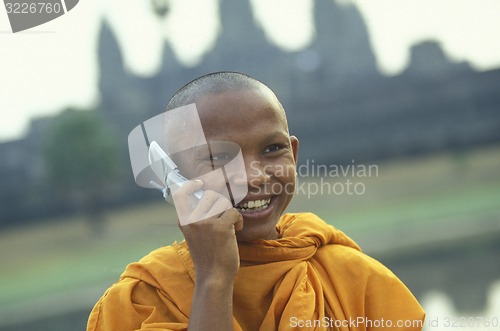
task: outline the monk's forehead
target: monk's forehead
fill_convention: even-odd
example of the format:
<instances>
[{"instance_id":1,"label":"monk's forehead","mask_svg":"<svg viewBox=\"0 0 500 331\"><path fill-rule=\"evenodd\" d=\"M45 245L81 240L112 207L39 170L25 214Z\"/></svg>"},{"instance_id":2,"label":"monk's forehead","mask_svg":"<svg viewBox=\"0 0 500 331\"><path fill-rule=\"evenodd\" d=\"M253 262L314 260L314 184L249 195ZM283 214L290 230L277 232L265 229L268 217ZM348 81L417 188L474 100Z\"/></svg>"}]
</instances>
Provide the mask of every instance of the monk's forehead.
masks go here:
<instances>
[{"instance_id":1,"label":"monk's forehead","mask_svg":"<svg viewBox=\"0 0 500 331\"><path fill-rule=\"evenodd\" d=\"M275 96L270 90L263 88L251 88L253 89L235 90L230 90L217 93L204 94L197 99L196 104L205 133L208 134L214 131L228 129L235 126L258 124L264 121L267 123L287 129L286 115L281 105Z\"/></svg>"},{"instance_id":2,"label":"monk's forehead","mask_svg":"<svg viewBox=\"0 0 500 331\"><path fill-rule=\"evenodd\" d=\"M170 110L164 113L164 143L168 153L171 154L198 146L207 144L198 112L195 104L190 104L185 106Z\"/></svg>"}]
</instances>

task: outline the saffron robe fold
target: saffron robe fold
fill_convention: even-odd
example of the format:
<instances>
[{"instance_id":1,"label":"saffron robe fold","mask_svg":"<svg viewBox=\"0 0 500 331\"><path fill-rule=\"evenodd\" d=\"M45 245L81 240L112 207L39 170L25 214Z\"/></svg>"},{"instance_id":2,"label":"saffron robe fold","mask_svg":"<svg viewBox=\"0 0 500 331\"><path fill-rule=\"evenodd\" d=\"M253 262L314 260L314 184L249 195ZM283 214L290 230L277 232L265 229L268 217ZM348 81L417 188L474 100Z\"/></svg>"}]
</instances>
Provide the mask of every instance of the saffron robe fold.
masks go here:
<instances>
[{"instance_id":1,"label":"saffron robe fold","mask_svg":"<svg viewBox=\"0 0 500 331\"><path fill-rule=\"evenodd\" d=\"M375 260L362 253L358 245L343 233L311 213L284 214L277 225L280 240L260 240L246 244L239 244L240 266L234 286L233 312L234 330L252 331L295 330L401 330L421 330L425 314L415 298L405 286L391 271ZM119 281L110 287L96 304L89 317L87 331L170 330L187 330L194 287L194 268L186 242L156 249L138 262L130 264L121 276Z\"/></svg>"}]
</instances>

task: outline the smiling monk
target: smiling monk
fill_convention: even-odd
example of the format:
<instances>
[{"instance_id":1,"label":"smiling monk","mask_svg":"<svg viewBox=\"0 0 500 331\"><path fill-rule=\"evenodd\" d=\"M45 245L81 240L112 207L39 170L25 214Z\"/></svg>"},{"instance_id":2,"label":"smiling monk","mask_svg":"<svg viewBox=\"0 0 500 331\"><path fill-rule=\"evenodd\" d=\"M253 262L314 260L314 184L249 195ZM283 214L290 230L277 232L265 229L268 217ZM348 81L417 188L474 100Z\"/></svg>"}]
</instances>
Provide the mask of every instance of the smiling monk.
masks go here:
<instances>
[{"instance_id":1,"label":"smiling monk","mask_svg":"<svg viewBox=\"0 0 500 331\"><path fill-rule=\"evenodd\" d=\"M192 180L178 188L174 194L176 209L192 218L196 215L212 215L211 211L222 209L213 216L180 226L185 241L155 250L138 262L129 265L119 279L95 305L88 322L87 331L130 330L262 330L422 330L424 313L417 301L401 281L383 265L361 252L357 244L343 233L311 213L284 214L295 192L298 139L289 134L285 111L274 93L261 82L240 73L220 72L200 77L180 89L167 105L167 112L195 102L207 143L224 141L238 144L243 157L245 174L227 185L241 185L242 177L248 191L242 201L230 203L209 181ZM184 175L190 179L207 172L207 167L225 157L224 153L212 153L209 162L196 158L196 153L186 153L176 161ZM205 192L194 207L192 196L200 189Z\"/></svg>"}]
</instances>

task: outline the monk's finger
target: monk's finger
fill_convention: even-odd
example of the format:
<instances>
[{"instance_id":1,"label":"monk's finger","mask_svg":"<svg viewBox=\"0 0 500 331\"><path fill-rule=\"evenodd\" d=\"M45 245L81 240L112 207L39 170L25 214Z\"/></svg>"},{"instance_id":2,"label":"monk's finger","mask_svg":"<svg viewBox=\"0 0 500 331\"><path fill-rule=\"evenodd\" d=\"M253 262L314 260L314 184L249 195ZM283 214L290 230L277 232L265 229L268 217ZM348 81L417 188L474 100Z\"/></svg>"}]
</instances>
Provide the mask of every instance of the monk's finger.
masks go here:
<instances>
[{"instance_id":1,"label":"monk's finger","mask_svg":"<svg viewBox=\"0 0 500 331\"><path fill-rule=\"evenodd\" d=\"M235 208L230 208L223 213L220 218L221 220L229 223L233 225L236 232L237 231L241 231L243 228L244 222L243 217L239 211Z\"/></svg>"},{"instance_id":2,"label":"monk's finger","mask_svg":"<svg viewBox=\"0 0 500 331\"><path fill-rule=\"evenodd\" d=\"M202 188L204 184L203 181L199 180L191 180L193 181L188 181L183 184L182 186L178 186L172 189L174 191L172 195L177 197L181 199L183 198L187 198L193 195L194 193Z\"/></svg>"},{"instance_id":3,"label":"monk's finger","mask_svg":"<svg viewBox=\"0 0 500 331\"><path fill-rule=\"evenodd\" d=\"M178 217L179 225L185 225L189 223L189 219L192 213L194 208L198 206L199 200L195 197L194 193L202 188L204 184L201 180L196 180L194 181L189 181L185 182L182 186L172 186L172 196L173 200L177 213ZM205 194L203 194L202 199L203 199Z\"/></svg>"},{"instance_id":4,"label":"monk's finger","mask_svg":"<svg viewBox=\"0 0 500 331\"><path fill-rule=\"evenodd\" d=\"M217 215L223 212L225 209L221 210L223 202L224 201L218 202L222 199L226 199L223 196L213 191L209 190L204 192L202 199L199 201L191 212L188 221L190 223L197 222ZM211 212L211 210L220 210L217 212ZM216 209L214 209L214 205Z\"/></svg>"}]
</instances>

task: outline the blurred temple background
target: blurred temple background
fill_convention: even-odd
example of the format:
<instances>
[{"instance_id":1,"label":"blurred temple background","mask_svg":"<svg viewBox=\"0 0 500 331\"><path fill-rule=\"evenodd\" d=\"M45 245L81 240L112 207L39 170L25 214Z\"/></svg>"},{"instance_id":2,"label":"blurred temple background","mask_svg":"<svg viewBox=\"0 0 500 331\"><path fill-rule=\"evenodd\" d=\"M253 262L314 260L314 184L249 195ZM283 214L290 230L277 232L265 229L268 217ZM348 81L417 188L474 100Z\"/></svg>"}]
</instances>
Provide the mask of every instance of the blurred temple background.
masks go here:
<instances>
[{"instance_id":1,"label":"blurred temple background","mask_svg":"<svg viewBox=\"0 0 500 331\"><path fill-rule=\"evenodd\" d=\"M301 51L285 51L270 42L259 25L255 23L247 0L220 1L220 32L213 47L197 65L188 67L177 61L169 44L164 43L162 69L152 77L136 76L126 69L117 32L103 18L99 34L99 103L93 110L67 109L55 116L33 119L28 133L20 139L0 143L0 266L0 330L83 330L90 310L104 290L117 279L126 264L138 259L154 248L182 239L176 225L174 208L163 203L158 192L142 189L135 184L129 164L127 136L135 126L162 112L169 97L182 85L205 73L224 70L248 73L273 88L287 111L291 133L300 138L301 190L289 210L315 212L354 238L366 252L390 267L410 288L427 310L428 321L440 320L437 325L428 324L425 330L442 330L445 317L490 317L490 327L477 321L467 326L466 330L493 330L495 320L500 323L500 70L476 71L466 62L456 62L449 58L437 40L429 40L412 46L409 66L401 73L390 77L379 73L364 19L356 6L321 0L314 1L315 40ZM156 13L168 20L168 7L159 6ZM371 164L376 172L362 172ZM358 190L348 192L348 183Z\"/></svg>"}]
</instances>

